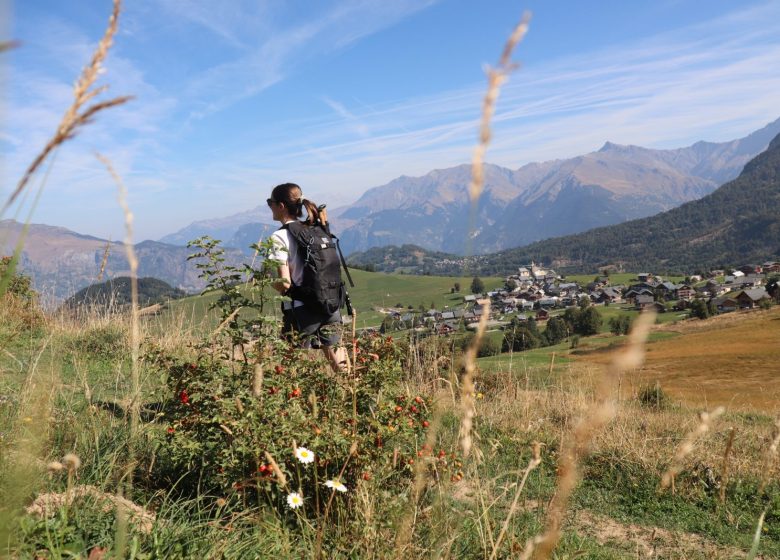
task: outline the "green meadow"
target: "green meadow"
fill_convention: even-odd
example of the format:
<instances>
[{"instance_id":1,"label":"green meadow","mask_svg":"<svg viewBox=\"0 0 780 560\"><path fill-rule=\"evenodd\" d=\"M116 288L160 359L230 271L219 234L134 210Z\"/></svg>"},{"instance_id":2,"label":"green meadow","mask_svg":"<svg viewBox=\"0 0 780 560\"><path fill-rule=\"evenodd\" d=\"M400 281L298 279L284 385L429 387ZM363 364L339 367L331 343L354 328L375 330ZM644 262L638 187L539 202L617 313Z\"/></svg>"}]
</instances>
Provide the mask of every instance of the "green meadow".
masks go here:
<instances>
[{"instance_id":1,"label":"green meadow","mask_svg":"<svg viewBox=\"0 0 780 560\"><path fill-rule=\"evenodd\" d=\"M357 318L356 328L378 327L386 314L383 310L395 308L402 312L407 311L409 307L416 311L422 306L427 310L433 307L441 311L462 305L464 296L469 295L469 290L473 277L448 277L377 273L350 269L350 273L356 286L348 290ZM162 324L177 325L185 329L202 327L215 328L219 321L215 313L209 313L208 308L219 297L215 292L171 301L161 318ZM269 313L278 313L279 298L273 290L268 289L264 292L269 302L267 308ZM482 279L487 291L503 287L504 279L487 277ZM460 293L450 293L456 283L460 283ZM247 288L244 293L251 294L251 290ZM402 308L396 308L396 304L401 304Z\"/></svg>"}]
</instances>

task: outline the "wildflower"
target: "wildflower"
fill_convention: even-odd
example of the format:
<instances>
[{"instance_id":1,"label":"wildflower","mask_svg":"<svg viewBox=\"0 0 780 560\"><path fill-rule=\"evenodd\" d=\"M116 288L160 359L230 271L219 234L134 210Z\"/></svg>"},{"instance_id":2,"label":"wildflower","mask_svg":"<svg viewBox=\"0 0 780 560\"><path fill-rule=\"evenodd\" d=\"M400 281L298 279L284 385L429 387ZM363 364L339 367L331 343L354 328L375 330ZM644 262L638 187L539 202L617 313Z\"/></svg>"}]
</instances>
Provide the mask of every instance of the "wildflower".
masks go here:
<instances>
[{"instance_id":1,"label":"wildflower","mask_svg":"<svg viewBox=\"0 0 780 560\"><path fill-rule=\"evenodd\" d=\"M175 431L176 430L172 427L168 427L167 429L167 433L169 434L173 434Z\"/></svg>"},{"instance_id":2,"label":"wildflower","mask_svg":"<svg viewBox=\"0 0 780 560\"><path fill-rule=\"evenodd\" d=\"M68 453L63 457L62 462L69 471L74 471L78 470L81 465L81 461L79 457L72 453Z\"/></svg>"},{"instance_id":3,"label":"wildflower","mask_svg":"<svg viewBox=\"0 0 780 560\"><path fill-rule=\"evenodd\" d=\"M47 466L47 469L51 474L61 471L65 468L63 464L58 461L52 461L54 462L50 462Z\"/></svg>"},{"instance_id":4,"label":"wildflower","mask_svg":"<svg viewBox=\"0 0 780 560\"><path fill-rule=\"evenodd\" d=\"M332 480L328 480L323 484L330 489L334 489L340 492L347 492L347 488L342 482L337 479Z\"/></svg>"},{"instance_id":5,"label":"wildflower","mask_svg":"<svg viewBox=\"0 0 780 560\"><path fill-rule=\"evenodd\" d=\"M303 497L299 493L295 492L291 492L287 497L287 504L290 509L295 509L303 505Z\"/></svg>"},{"instance_id":6,"label":"wildflower","mask_svg":"<svg viewBox=\"0 0 780 560\"><path fill-rule=\"evenodd\" d=\"M295 456L301 463L306 464L314 462L314 453L310 450L304 447L298 447L295 451Z\"/></svg>"},{"instance_id":7,"label":"wildflower","mask_svg":"<svg viewBox=\"0 0 780 560\"><path fill-rule=\"evenodd\" d=\"M181 403L184 404L188 404L189 402L189 397L187 392L186 389L180 392L179 398Z\"/></svg>"}]
</instances>

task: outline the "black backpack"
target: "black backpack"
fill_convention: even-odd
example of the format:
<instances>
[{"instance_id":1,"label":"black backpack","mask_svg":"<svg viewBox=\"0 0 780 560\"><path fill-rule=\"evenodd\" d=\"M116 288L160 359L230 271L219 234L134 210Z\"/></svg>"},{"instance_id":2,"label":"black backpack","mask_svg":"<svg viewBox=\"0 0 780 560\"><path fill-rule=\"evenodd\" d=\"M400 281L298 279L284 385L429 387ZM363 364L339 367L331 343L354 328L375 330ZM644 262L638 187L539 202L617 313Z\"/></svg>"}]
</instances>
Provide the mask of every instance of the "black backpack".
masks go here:
<instances>
[{"instance_id":1,"label":"black backpack","mask_svg":"<svg viewBox=\"0 0 780 560\"><path fill-rule=\"evenodd\" d=\"M346 302L350 316L352 315L351 304L340 272L343 265L351 286L354 286L339 246L337 238L329 232L329 227L318 222L312 225L297 220L284 225L282 229L287 229L295 240L303 262L303 279L301 285L292 285L287 294L295 300L301 301L311 309L328 315L337 312Z\"/></svg>"}]
</instances>

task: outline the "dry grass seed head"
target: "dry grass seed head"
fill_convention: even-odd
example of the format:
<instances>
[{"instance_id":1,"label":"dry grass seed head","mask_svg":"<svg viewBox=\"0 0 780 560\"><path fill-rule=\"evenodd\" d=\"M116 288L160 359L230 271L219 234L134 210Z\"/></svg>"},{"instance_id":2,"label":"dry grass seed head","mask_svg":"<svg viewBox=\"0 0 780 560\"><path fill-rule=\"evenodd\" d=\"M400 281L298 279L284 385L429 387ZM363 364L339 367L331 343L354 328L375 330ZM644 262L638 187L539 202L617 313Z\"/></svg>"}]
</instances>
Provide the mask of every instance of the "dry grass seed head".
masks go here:
<instances>
[{"instance_id":1,"label":"dry grass seed head","mask_svg":"<svg viewBox=\"0 0 780 560\"><path fill-rule=\"evenodd\" d=\"M473 419L476 413L475 406L475 399L476 391L474 383L474 378L476 371L476 358L487 324L490 308L490 300L486 299L479 302L482 306L483 312L479 322L476 334L465 353L464 360L465 373L461 381L461 398L462 418L459 433L460 442L464 458L468 457L471 452L473 441L472 433Z\"/></svg>"},{"instance_id":2,"label":"dry grass seed head","mask_svg":"<svg viewBox=\"0 0 780 560\"><path fill-rule=\"evenodd\" d=\"M682 462L693 450L697 440L708 432L711 426L716 419L725 412L725 407L718 407L711 412L703 411L699 413L699 421L694 429L686 435L685 439L679 445L671 464L661 478L660 489L668 488L673 483L674 477L682 471Z\"/></svg>"},{"instance_id":3,"label":"dry grass seed head","mask_svg":"<svg viewBox=\"0 0 780 560\"><path fill-rule=\"evenodd\" d=\"M771 437L771 442L766 452L763 469L762 480L760 488L761 493L765 489L771 477L771 474L773 470L773 464L777 456L778 451L778 447L780 447L780 414L775 420Z\"/></svg>"},{"instance_id":4,"label":"dry grass seed head","mask_svg":"<svg viewBox=\"0 0 780 560\"><path fill-rule=\"evenodd\" d=\"M557 490L548 510L545 532L539 540L534 539L528 546L536 546L536 556L541 559L548 559L556 547L560 538L560 529L568 504L569 499L580 478L579 463L586 454L595 435L616 415L615 382L623 372L640 366L644 357L644 344L655 319L655 313L642 313L635 322L626 346L615 352L610 366L597 382L595 400L584 417L577 424L573 432L566 442L561 453Z\"/></svg>"},{"instance_id":5,"label":"dry grass seed head","mask_svg":"<svg viewBox=\"0 0 780 560\"><path fill-rule=\"evenodd\" d=\"M92 89L98 77L103 72L103 63L113 43L113 39L117 30L119 14L121 10L121 0L114 0L112 13L109 19L109 23L103 36L89 63L83 70L74 87L74 101L66 111L53 136L29 166L6 202L0 214L4 213L24 190L32 177L56 147L75 136L79 128L89 123L96 114L106 109L123 104L133 98L129 96L118 97L102 102L96 103L83 110L84 105L104 91L105 87Z\"/></svg>"}]
</instances>

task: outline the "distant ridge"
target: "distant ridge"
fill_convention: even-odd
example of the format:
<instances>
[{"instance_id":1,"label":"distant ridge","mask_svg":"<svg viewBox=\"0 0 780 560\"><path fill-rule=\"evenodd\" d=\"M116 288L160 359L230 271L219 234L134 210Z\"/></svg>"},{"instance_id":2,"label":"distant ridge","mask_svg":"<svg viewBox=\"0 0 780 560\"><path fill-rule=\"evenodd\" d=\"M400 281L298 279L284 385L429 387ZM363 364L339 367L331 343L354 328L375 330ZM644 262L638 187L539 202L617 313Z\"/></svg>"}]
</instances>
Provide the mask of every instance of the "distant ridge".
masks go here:
<instances>
[{"instance_id":1,"label":"distant ridge","mask_svg":"<svg viewBox=\"0 0 780 560\"><path fill-rule=\"evenodd\" d=\"M561 271L592 272L608 265L628 270L647 270L686 272L780 259L780 134L770 142L768 149L746 164L740 176L707 196L655 216L608 227L599 228L580 234L551 239L486 256L480 259L481 271L508 271L520 265L534 260Z\"/></svg>"},{"instance_id":2,"label":"distant ridge","mask_svg":"<svg viewBox=\"0 0 780 560\"><path fill-rule=\"evenodd\" d=\"M98 280L103 257L107 246L109 251L102 279L109 279L129 275L130 269L123 244L77 233L65 228L31 223L21 254L19 263L20 271L32 278L34 287L46 301L57 303ZM199 271L187 257L194 252L186 247L176 246L153 241L145 241L136 245L135 249L139 262L139 277L155 277L176 288L189 292L201 291L205 284L199 277ZM24 225L12 220L1 220L0 225L0 255L12 254ZM225 254L230 264L242 263L245 257L238 250L228 250Z\"/></svg>"},{"instance_id":3,"label":"distant ridge","mask_svg":"<svg viewBox=\"0 0 780 560\"><path fill-rule=\"evenodd\" d=\"M537 240L585 231L593 228L650 216L702 197L738 175L745 164L763 150L780 131L780 118L743 138L723 143L698 142L686 148L660 150L606 142L598 151L568 159L529 164L516 170L490 165L485 166L485 188L476 210L476 229L472 229L467 191L471 173L468 165L434 171L422 177L400 177L383 186L371 189L341 213L338 225L344 247L350 252L389 245L415 244L430 250L457 254L490 252L524 245Z\"/></svg>"},{"instance_id":4,"label":"distant ridge","mask_svg":"<svg viewBox=\"0 0 780 560\"><path fill-rule=\"evenodd\" d=\"M528 164L518 169L510 169L494 165L485 165L485 188L476 208L476 229L472 229L471 214L467 191L471 176L470 164L435 170L421 177L401 176L384 185L369 189L354 203L344 207L330 209L330 219L346 254L384 246L418 245L427 250L458 254L491 252L524 245L538 240L586 231L593 228L650 216L702 197L738 175L747 162L761 152L780 131L780 118L740 139L719 143L701 141L685 148L658 150L606 141L598 151L567 159ZM222 218L195 222L177 232L163 237L161 241L181 245L206 233L246 252L248 245L275 228L264 204L250 210Z\"/></svg>"},{"instance_id":5,"label":"distant ridge","mask_svg":"<svg viewBox=\"0 0 780 560\"><path fill-rule=\"evenodd\" d=\"M513 273L519 267L533 261L566 273L591 273L608 266L630 271L645 270L684 273L749 263L761 263L768 260L780 261L780 134L769 143L768 149L747 163L738 178L725 184L707 196L654 216L607 227L596 228L583 233L544 240L522 247L467 258L435 253L411 246L377 248L349 256L354 265L390 271L398 266L417 264L416 272L421 272L425 263L432 274L454 274L465 271L486 275Z\"/></svg>"}]
</instances>

